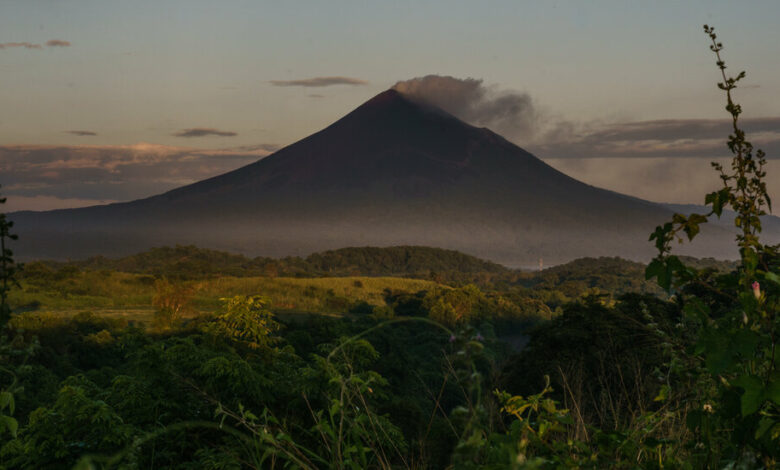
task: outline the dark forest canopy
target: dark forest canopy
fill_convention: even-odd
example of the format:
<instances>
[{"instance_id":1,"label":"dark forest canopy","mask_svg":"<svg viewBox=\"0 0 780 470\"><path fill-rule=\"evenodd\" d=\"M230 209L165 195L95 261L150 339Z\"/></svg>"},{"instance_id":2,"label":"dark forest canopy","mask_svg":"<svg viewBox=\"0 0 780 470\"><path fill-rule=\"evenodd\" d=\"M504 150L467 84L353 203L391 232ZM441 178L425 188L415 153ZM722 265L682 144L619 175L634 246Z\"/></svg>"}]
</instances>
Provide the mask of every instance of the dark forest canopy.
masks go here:
<instances>
[{"instance_id":1,"label":"dark forest canopy","mask_svg":"<svg viewBox=\"0 0 780 470\"><path fill-rule=\"evenodd\" d=\"M191 245L177 245L173 247L159 247L121 258L110 258L99 256L66 262L52 261L42 261L46 266L57 269L66 266L95 270L110 270L157 275L185 279L208 277L220 275L243 276L269 275L314 277L319 276L346 276L350 275L428 277L439 272L506 274L512 270L497 264L456 251L429 247L407 246L385 247L352 247L312 254L306 258L288 257L278 259L266 257L249 258L243 255L201 248Z\"/></svg>"}]
</instances>

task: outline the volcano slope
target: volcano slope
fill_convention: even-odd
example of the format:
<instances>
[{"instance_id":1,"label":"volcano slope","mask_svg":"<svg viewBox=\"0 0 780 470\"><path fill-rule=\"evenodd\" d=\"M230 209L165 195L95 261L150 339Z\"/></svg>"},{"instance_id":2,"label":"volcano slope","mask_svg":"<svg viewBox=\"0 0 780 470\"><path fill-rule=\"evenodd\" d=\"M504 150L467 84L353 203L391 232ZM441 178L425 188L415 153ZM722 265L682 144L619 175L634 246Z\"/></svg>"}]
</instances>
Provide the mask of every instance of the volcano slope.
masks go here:
<instances>
[{"instance_id":1,"label":"volcano slope","mask_svg":"<svg viewBox=\"0 0 780 470\"><path fill-rule=\"evenodd\" d=\"M585 256L616 256L644 260L654 253L647 237L656 225L670 219L672 211L660 205L588 185L567 176L488 129L470 126L440 109L421 103L391 89L379 94L327 128L242 168L152 197L129 202L75 209L11 214L21 239L15 248L20 258L70 258L94 255L119 256L162 245L187 244L248 254L281 257L350 246L423 245L454 249L511 266L535 265L541 256L547 265ZM713 226L686 253L699 256L734 257L731 233Z\"/></svg>"}]
</instances>

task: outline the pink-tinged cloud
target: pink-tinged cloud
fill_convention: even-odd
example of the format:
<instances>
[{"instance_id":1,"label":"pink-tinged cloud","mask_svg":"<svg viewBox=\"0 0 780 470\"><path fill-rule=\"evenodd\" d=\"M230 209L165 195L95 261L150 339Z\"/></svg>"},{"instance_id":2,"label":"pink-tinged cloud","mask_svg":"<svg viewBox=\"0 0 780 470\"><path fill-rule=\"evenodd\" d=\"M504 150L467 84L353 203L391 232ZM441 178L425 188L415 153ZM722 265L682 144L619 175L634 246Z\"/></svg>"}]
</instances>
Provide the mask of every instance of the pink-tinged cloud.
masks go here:
<instances>
[{"instance_id":1,"label":"pink-tinged cloud","mask_svg":"<svg viewBox=\"0 0 780 470\"><path fill-rule=\"evenodd\" d=\"M325 76L323 77L315 77L303 79L291 80L272 80L268 82L273 86L288 87L296 86L299 87L323 87L337 85L344 85L357 86L366 85L370 82L364 80L350 77L338 76Z\"/></svg>"},{"instance_id":2,"label":"pink-tinged cloud","mask_svg":"<svg viewBox=\"0 0 780 470\"><path fill-rule=\"evenodd\" d=\"M2 176L3 194L14 200L13 210L42 210L95 204L104 201L125 201L149 196L233 170L267 156L279 147L273 144L264 144L218 149L199 149L140 143L126 146L61 146L29 145L0 146L0 172Z\"/></svg>"},{"instance_id":3,"label":"pink-tinged cloud","mask_svg":"<svg viewBox=\"0 0 780 470\"><path fill-rule=\"evenodd\" d=\"M230 137L239 135L235 132L229 131L225 131L213 128L191 128L187 129L184 129L171 135L178 137L192 138L193 137L217 136Z\"/></svg>"},{"instance_id":4,"label":"pink-tinged cloud","mask_svg":"<svg viewBox=\"0 0 780 470\"><path fill-rule=\"evenodd\" d=\"M38 211L60 209L83 207L113 203L118 201L110 199L90 199L68 198L61 198L53 196L26 196L12 195L4 205L3 210L9 212L28 210Z\"/></svg>"},{"instance_id":5,"label":"pink-tinged cloud","mask_svg":"<svg viewBox=\"0 0 780 470\"><path fill-rule=\"evenodd\" d=\"M15 48L36 49L42 49L42 45L38 44L26 42L10 42L6 43L0 43L0 50L8 48Z\"/></svg>"},{"instance_id":6,"label":"pink-tinged cloud","mask_svg":"<svg viewBox=\"0 0 780 470\"><path fill-rule=\"evenodd\" d=\"M72 44L68 41L56 39L52 39L46 42L46 46L51 47L68 47Z\"/></svg>"}]
</instances>

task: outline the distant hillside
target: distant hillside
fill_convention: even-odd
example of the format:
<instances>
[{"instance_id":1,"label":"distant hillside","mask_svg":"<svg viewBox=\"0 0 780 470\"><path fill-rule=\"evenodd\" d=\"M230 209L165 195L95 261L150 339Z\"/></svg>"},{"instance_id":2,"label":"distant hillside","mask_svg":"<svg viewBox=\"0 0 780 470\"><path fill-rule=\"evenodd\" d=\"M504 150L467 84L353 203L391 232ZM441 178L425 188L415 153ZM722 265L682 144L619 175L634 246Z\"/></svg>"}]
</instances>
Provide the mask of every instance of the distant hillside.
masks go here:
<instances>
[{"instance_id":1,"label":"distant hillside","mask_svg":"<svg viewBox=\"0 0 780 470\"><path fill-rule=\"evenodd\" d=\"M189 246L178 245L174 247L158 247L136 254L115 259L99 256L77 261L67 262L48 261L43 264L50 269L61 269L65 267L94 270L110 270L182 279L208 278L222 275L242 277L253 276L286 276L309 277L362 275L367 276L393 276L427 278L441 276L445 279L464 278L474 274L509 274L509 269L497 264L455 251L428 247L403 246L382 248L374 247L353 247L313 254L306 258L292 257L277 259L263 257L249 258L243 255ZM32 263L33 270L40 263Z\"/></svg>"},{"instance_id":2,"label":"distant hillside","mask_svg":"<svg viewBox=\"0 0 780 470\"><path fill-rule=\"evenodd\" d=\"M603 257L599 258L582 258L538 272L526 272L517 277L515 283L525 287L526 292L552 306L559 306L592 293L606 293L614 297L629 293L647 293L665 297L665 293L654 280L648 281L645 277L645 264L616 257ZM681 255L680 260L686 265L696 269L713 269L723 272L729 272L736 268L736 262L719 260L708 258L699 259Z\"/></svg>"},{"instance_id":3,"label":"distant hillside","mask_svg":"<svg viewBox=\"0 0 780 470\"><path fill-rule=\"evenodd\" d=\"M513 267L536 265L540 256L547 263L561 263L585 256L615 256L646 261L655 253L647 235L659 224L671 219L671 211L661 205L587 185L559 172L521 148L489 130L468 125L444 111L391 89L379 94L327 128L240 169L145 199L94 207L43 212L18 212L9 215L20 238L13 249L20 260L83 258L96 255L123 256L162 245L189 244L254 256L300 256L352 246L431 246L456 250ZM734 258L738 255L728 232L719 227L705 227L696 243L682 248L689 255Z\"/></svg>"},{"instance_id":4,"label":"distant hillside","mask_svg":"<svg viewBox=\"0 0 780 470\"><path fill-rule=\"evenodd\" d=\"M317 270L329 273L335 273L356 272L367 276L384 275L415 274L428 276L432 273L454 271L462 273L472 273L483 272L496 274L509 272L508 268L492 262L483 260L457 251L428 247L401 246L384 248L372 247L346 248L313 254L306 258L308 265Z\"/></svg>"},{"instance_id":5,"label":"distant hillside","mask_svg":"<svg viewBox=\"0 0 780 470\"><path fill-rule=\"evenodd\" d=\"M770 214L761 217L762 225L762 232L760 236L762 243L769 245L780 244L780 217ZM736 213L730 210L724 210L720 218L715 217L711 217L708 222L711 225L717 226L736 234L737 230L734 224ZM675 212L686 214L696 213L705 214L709 212L709 208L705 206L690 204L662 204L667 208Z\"/></svg>"},{"instance_id":6,"label":"distant hillside","mask_svg":"<svg viewBox=\"0 0 780 470\"><path fill-rule=\"evenodd\" d=\"M645 264L614 257L603 257L599 258L581 258L565 264L549 268L537 273L531 281L527 283L532 289L541 290L557 291L574 300L584 293L595 290L602 292L609 292L617 295L630 292L641 292L659 294L663 293L655 282L645 280Z\"/></svg>"}]
</instances>

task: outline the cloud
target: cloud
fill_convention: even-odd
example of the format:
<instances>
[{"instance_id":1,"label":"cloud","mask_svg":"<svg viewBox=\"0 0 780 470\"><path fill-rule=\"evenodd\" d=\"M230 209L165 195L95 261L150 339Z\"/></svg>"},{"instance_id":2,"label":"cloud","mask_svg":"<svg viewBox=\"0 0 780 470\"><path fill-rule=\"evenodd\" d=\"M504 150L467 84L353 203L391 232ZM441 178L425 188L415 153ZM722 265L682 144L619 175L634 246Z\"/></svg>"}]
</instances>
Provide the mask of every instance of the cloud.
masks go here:
<instances>
[{"instance_id":1,"label":"cloud","mask_svg":"<svg viewBox=\"0 0 780 470\"><path fill-rule=\"evenodd\" d=\"M551 158L636 158L642 157L707 158L729 157L730 152L726 145L727 137L732 130L730 120L676 119L649 121L580 125L562 120L537 137L528 145L528 149L540 157ZM780 117L765 117L740 120L748 140L752 142L755 148L765 150L768 159L780 159Z\"/></svg>"},{"instance_id":2,"label":"cloud","mask_svg":"<svg viewBox=\"0 0 780 470\"><path fill-rule=\"evenodd\" d=\"M86 130L71 130L67 131L64 131L67 133L78 136L95 136L99 135L95 132Z\"/></svg>"},{"instance_id":3,"label":"cloud","mask_svg":"<svg viewBox=\"0 0 780 470\"><path fill-rule=\"evenodd\" d=\"M212 128L188 128L190 129L185 129L171 135L173 136L190 138L193 137L216 136L230 137L239 135L237 133L229 131L224 131Z\"/></svg>"},{"instance_id":4,"label":"cloud","mask_svg":"<svg viewBox=\"0 0 780 470\"><path fill-rule=\"evenodd\" d=\"M700 158L650 157L607 157L603 158L562 158L544 159L544 161L560 171L585 183L657 202L703 204L704 195L722 187L718 174L709 164L710 160ZM780 197L780 179L766 179L769 196L775 198ZM780 171L780 160L768 160L767 168L770 175ZM728 167L730 158L714 158L714 160Z\"/></svg>"},{"instance_id":5,"label":"cloud","mask_svg":"<svg viewBox=\"0 0 780 470\"><path fill-rule=\"evenodd\" d=\"M42 49L42 45L26 42L10 42L8 43L0 43L0 50L8 48L16 48L37 49Z\"/></svg>"},{"instance_id":6,"label":"cloud","mask_svg":"<svg viewBox=\"0 0 780 470\"><path fill-rule=\"evenodd\" d=\"M461 79L449 76L428 75L426 76L398 82L392 87L397 91L418 100L438 107L473 125L487 127L511 139L523 138L532 135L540 114L535 110L530 94L501 90L494 86L484 86L483 80L471 78Z\"/></svg>"},{"instance_id":7,"label":"cloud","mask_svg":"<svg viewBox=\"0 0 780 470\"><path fill-rule=\"evenodd\" d=\"M256 151L260 150L270 152L274 152L283 147L277 144L268 143L259 144L250 146L244 146L238 147L231 149L227 149L230 151L236 150L251 151Z\"/></svg>"},{"instance_id":8,"label":"cloud","mask_svg":"<svg viewBox=\"0 0 780 470\"><path fill-rule=\"evenodd\" d=\"M7 201L3 208L4 211L11 212L23 210L31 210L35 211L61 209L83 207L113 203L118 201L107 199L90 199L68 198L61 198L53 196L26 196L12 195Z\"/></svg>"},{"instance_id":9,"label":"cloud","mask_svg":"<svg viewBox=\"0 0 780 470\"><path fill-rule=\"evenodd\" d=\"M315 99L324 98L324 95L320 94L308 94L307 96L311 98L317 98Z\"/></svg>"},{"instance_id":10,"label":"cloud","mask_svg":"<svg viewBox=\"0 0 780 470\"><path fill-rule=\"evenodd\" d=\"M0 50L8 48L42 49L44 47L40 44L27 42L10 42L6 43L0 43ZM71 46L71 43L68 41L56 39L51 39L45 43L46 46L51 47L66 47Z\"/></svg>"},{"instance_id":11,"label":"cloud","mask_svg":"<svg viewBox=\"0 0 780 470\"><path fill-rule=\"evenodd\" d=\"M292 80L272 80L268 82L274 86L289 87L291 86L310 87L323 87L335 85L349 85L354 86L367 85L369 82L360 79L340 76L329 76L325 77L316 77L304 79Z\"/></svg>"},{"instance_id":12,"label":"cloud","mask_svg":"<svg viewBox=\"0 0 780 470\"><path fill-rule=\"evenodd\" d=\"M68 47L72 44L68 41L56 39L52 39L46 42L46 46L51 47Z\"/></svg>"},{"instance_id":13,"label":"cloud","mask_svg":"<svg viewBox=\"0 0 780 470\"><path fill-rule=\"evenodd\" d=\"M690 119L676 119L630 122L595 122L581 123L560 119L554 119L538 111L530 94L508 91L485 85L482 79L468 78L462 79L449 76L429 75L395 83L394 89L412 98L438 107L473 125L487 127L513 141L541 158L717 158L728 157L730 153L726 145L726 139L732 129L730 120ZM768 159L780 159L780 117L742 118L741 123L754 147L764 149Z\"/></svg>"},{"instance_id":14,"label":"cloud","mask_svg":"<svg viewBox=\"0 0 780 470\"><path fill-rule=\"evenodd\" d=\"M123 146L42 146L30 145L0 146L0 172L2 176L3 192L13 204L13 210L43 210L111 201L130 200L161 193L177 187L224 173L254 162L278 149L278 145L261 143L257 145L218 149L197 149L145 143Z\"/></svg>"}]
</instances>

